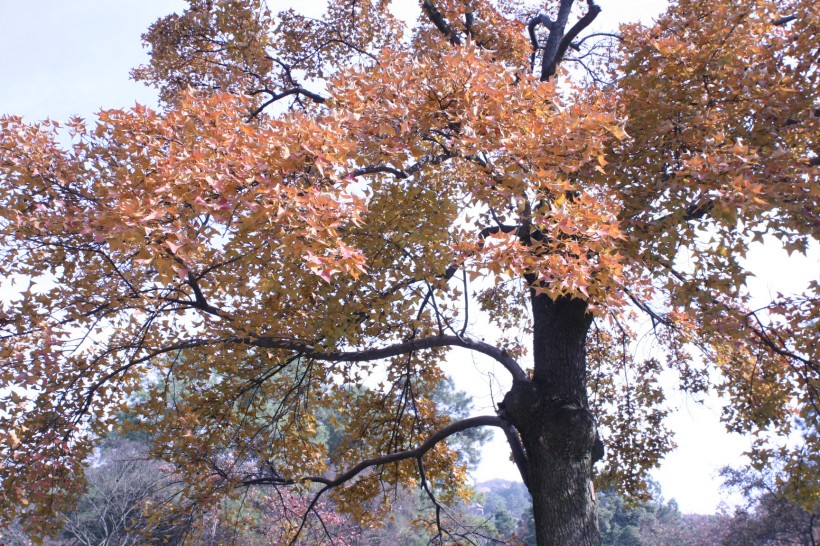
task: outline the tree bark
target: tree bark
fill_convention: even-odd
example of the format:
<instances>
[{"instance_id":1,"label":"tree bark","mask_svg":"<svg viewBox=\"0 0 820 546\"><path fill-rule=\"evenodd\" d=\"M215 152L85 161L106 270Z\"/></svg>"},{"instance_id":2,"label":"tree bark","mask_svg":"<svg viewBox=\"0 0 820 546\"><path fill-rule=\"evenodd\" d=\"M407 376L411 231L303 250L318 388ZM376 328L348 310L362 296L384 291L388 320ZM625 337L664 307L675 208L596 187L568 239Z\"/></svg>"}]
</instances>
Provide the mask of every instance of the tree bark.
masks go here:
<instances>
[{"instance_id":1,"label":"tree bark","mask_svg":"<svg viewBox=\"0 0 820 546\"><path fill-rule=\"evenodd\" d=\"M594 456L599 456L600 447L594 419L588 408L586 388L586 364L585 341L591 322L586 303L579 299L560 298L554 301L546 296L532 294L534 371L532 380L516 380L504 400L504 414L519 432L527 459L524 479L532 496L538 546L597 546L601 544L597 520L597 508L591 480Z\"/></svg>"}]
</instances>

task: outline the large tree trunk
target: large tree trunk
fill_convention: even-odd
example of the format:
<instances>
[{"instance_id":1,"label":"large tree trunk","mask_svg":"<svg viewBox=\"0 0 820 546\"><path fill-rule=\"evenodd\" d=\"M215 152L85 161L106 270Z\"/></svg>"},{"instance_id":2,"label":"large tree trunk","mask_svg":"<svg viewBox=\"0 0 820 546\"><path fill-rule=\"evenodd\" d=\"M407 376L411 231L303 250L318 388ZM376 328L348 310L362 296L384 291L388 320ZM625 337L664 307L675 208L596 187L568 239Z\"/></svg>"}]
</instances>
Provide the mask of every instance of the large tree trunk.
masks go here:
<instances>
[{"instance_id":1,"label":"large tree trunk","mask_svg":"<svg viewBox=\"0 0 820 546\"><path fill-rule=\"evenodd\" d=\"M601 444L597 437L594 419L588 408L586 389L586 365L585 342L591 322L586 303L581 300L562 298L554 301L543 295L532 296L534 330L534 372L532 381L516 381L504 401L504 413L520 434L527 460L523 467L524 479L532 496L538 546L571 546L600 545L596 503L591 483L593 456L599 457Z\"/></svg>"}]
</instances>

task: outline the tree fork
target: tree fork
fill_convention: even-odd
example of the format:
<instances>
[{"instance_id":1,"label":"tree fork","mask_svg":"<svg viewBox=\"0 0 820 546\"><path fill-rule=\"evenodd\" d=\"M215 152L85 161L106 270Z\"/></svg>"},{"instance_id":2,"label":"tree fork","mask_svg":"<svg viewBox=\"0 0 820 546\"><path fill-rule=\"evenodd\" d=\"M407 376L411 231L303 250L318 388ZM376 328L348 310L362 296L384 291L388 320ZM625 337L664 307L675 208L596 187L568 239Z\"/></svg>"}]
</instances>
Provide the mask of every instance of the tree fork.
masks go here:
<instances>
[{"instance_id":1,"label":"tree fork","mask_svg":"<svg viewBox=\"0 0 820 546\"><path fill-rule=\"evenodd\" d=\"M561 0L557 16L554 21L547 16L542 14L530 21L528 27L530 37L534 50L539 48L534 28L539 24L543 24L549 29L549 35L546 43L543 47L543 53L540 78L543 81L547 81L554 75L566 52L577 35L583 30L588 27L602 10L593 0L587 0L588 9L586 14L565 33L574 0ZM534 62L535 50L532 58Z\"/></svg>"}]
</instances>

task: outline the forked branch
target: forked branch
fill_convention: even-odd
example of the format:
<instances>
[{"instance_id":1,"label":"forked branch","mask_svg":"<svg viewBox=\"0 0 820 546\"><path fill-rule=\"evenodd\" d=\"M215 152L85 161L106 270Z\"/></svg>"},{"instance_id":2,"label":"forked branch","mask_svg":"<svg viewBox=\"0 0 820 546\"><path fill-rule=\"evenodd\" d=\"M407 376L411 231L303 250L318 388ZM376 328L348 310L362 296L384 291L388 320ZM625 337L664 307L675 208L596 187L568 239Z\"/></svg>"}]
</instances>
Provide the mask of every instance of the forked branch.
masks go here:
<instances>
[{"instance_id":1,"label":"forked branch","mask_svg":"<svg viewBox=\"0 0 820 546\"><path fill-rule=\"evenodd\" d=\"M239 481L244 486L265 484L280 485L291 485L301 482L308 482L319 483L323 485L321 489L317 491L304 513L301 523L290 543L295 544L306 524L308 515L315 507L323 494L352 480L365 471L373 467L382 466L410 459L419 460L439 443L453 435L470 429L485 426L506 427L506 422L500 417L487 415L464 419L453 423L436 431L417 447L412 449L363 460L347 471L331 479L319 476L302 478L297 480L278 477L269 477L253 478Z\"/></svg>"},{"instance_id":2,"label":"forked branch","mask_svg":"<svg viewBox=\"0 0 820 546\"><path fill-rule=\"evenodd\" d=\"M528 27L530 38L534 48L533 59L535 55L535 50L540 49L535 32L536 27L540 24L544 25L549 31L548 39L543 49L540 80L546 81L554 75L567 50L581 31L587 28L602 10L593 0L587 0L587 12L565 33L574 0L561 0L555 21L544 15L533 18L529 23Z\"/></svg>"}]
</instances>

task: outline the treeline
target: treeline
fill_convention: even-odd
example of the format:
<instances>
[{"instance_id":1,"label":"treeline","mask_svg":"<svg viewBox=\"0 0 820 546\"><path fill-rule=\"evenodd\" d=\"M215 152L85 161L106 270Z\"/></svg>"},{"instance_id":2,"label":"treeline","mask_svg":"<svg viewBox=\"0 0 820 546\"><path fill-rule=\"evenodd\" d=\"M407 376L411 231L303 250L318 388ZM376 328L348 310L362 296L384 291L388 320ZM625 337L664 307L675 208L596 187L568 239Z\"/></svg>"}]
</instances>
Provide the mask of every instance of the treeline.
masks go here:
<instances>
[{"instance_id":1,"label":"treeline","mask_svg":"<svg viewBox=\"0 0 820 546\"><path fill-rule=\"evenodd\" d=\"M309 509L309 495L260 487L249 488L242 497L204 511L182 495L171 468L162 462L148 458L146 444L137 439L119 438L105 443L87 471L88 488L73 511L61 515L65 525L57 536L44 543L48 546L117 546L191 543L206 546L228 544L259 546L287 544L294 531L304 523L299 544L334 544L350 546L375 546L386 544L421 546L439 541L460 544L506 544L535 545L533 521L529 495L522 483L499 480L474 485L467 498L442 508L439 515L444 533L428 523L435 518L435 506L422 490L396 490L391 515L379 526L357 524L352 517L336 513L330 500ZM650 501L632 504L613 491L598 491L600 531L605 546L814 546L820 542L818 510L806 510L748 472L735 472L729 476L732 485L743 487L748 494L759 491L751 505L730 514L696 515L681 513L675 500L663 501L656 487ZM0 533L0 543L6 546L24 546L32 543L19 529L13 527ZM313 517L303 520L303 515L310 510Z\"/></svg>"},{"instance_id":2,"label":"treeline","mask_svg":"<svg viewBox=\"0 0 820 546\"><path fill-rule=\"evenodd\" d=\"M663 501L658 488L654 488L652 499L646 502L632 503L613 491L598 491L597 496L599 507L599 524L603 546L817 546L820 542L820 504L815 500L812 507L808 508L790 499L785 490L787 485L773 485L752 471L726 471L727 484L741 489L747 496L747 505L728 512L709 515L682 514L675 500ZM528 495L523 483L496 481L476 487L483 492L483 510L508 537L512 536L511 529L515 529L515 542L528 546L535 546L534 527ZM516 522L512 525L507 523L512 519Z\"/></svg>"},{"instance_id":3,"label":"treeline","mask_svg":"<svg viewBox=\"0 0 820 546\"><path fill-rule=\"evenodd\" d=\"M119 546L193 544L204 546L239 544L250 546L277 546L288 543L298 534L298 544L334 544L340 546L459 544L488 545L498 544L535 545L531 498L523 483L495 480L464 489L462 497L441 500L422 487L394 489L387 497L393 500L387 512L382 505L366 506L360 516L337 513L331 496L312 504L315 488L250 486L215 503L197 496L199 491L183 485L180 469L150 454L151 438L134 432L113 434L103 441L86 468L86 490L72 510L59 515L63 525L58 534L45 542L46 546ZM726 484L739 490L749 501L749 505L730 514L698 515L682 514L674 500L664 501L657 486L650 488L651 500L632 503L613 491L598 491L599 525L604 546L815 546L820 543L820 506L815 498L797 498L787 482L751 471L725 471ZM470 398L445 379L434 394L439 409L457 420L471 414ZM454 437L451 446L469 470L478 464L482 444L488 440L487 432L475 431ZM338 415L322 411L316 438L332 451L339 441ZM0 530L1 546L27 546L33 543L18 526ZM136 417L132 414L122 414L123 423ZM373 520L372 514L388 514Z\"/></svg>"}]
</instances>

